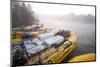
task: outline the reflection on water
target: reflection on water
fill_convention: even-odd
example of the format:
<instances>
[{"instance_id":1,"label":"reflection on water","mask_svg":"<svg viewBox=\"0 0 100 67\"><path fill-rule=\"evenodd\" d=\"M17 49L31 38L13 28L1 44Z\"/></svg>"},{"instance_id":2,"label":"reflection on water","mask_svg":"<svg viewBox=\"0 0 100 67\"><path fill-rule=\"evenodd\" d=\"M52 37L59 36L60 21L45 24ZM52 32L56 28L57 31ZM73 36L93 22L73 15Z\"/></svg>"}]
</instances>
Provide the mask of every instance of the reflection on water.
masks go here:
<instances>
[{"instance_id":1,"label":"reflection on water","mask_svg":"<svg viewBox=\"0 0 100 67\"><path fill-rule=\"evenodd\" d=\"M56 20L52 19L54 20L47 18L44 19L43 17L41 21L49 27L53 28L54 31L60 29L65 29L70 30L74 32L75 32L78 37L78 42L77 46L73 52L72 50L72 52L64 61L65 63L67 59L68 60L72 57L76 56L77 55L84 54L88 53L95 52L95 21L94 24L90 22L91 23L87 22L88 23L84 22L70 22L66 21Z\"/></svg>"}]
</instances>

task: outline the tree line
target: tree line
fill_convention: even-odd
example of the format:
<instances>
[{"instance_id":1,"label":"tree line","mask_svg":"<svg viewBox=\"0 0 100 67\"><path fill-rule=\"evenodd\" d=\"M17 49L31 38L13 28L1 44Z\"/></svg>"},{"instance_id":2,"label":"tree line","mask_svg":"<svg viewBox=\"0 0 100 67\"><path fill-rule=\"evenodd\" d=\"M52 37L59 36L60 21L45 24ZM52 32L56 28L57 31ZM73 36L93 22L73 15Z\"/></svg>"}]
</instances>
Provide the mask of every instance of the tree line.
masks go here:
<instances>
[{"instance_id":1,"label":"tree line","mask_svg":"<svg viewBox=\"0 0 100 67\"><path fill-rule=\"evenodd\" d=\"M35 17L34 13L31 8L31 5L30 4L26 4L23 2L18 1L20 0L11 0L11 15L12 27L15 27L13 28L18 27L27 26L35 24L37 24L39 23L35 21L38 21Z\"/></svg>"}]
</instances>

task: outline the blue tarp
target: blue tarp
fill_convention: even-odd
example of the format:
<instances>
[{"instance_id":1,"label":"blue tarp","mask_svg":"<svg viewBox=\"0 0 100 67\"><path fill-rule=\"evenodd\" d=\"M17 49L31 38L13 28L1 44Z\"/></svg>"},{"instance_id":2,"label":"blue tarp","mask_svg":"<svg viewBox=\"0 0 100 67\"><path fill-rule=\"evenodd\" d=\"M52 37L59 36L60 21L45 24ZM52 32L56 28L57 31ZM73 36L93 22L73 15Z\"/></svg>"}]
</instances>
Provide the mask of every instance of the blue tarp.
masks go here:
<instances>
[{"instance_id":1,"label":"blue tarp","mask_svg":"<svg viewBox=\"0 0 100 67\"><path fill-rule=\"evenodd\" d=\"M54 37L55 34L50 32L51 33L46 33L38 35L37 37L41 40L42 40L42 41L51 37Z\"/></svg>"}]
</instances>

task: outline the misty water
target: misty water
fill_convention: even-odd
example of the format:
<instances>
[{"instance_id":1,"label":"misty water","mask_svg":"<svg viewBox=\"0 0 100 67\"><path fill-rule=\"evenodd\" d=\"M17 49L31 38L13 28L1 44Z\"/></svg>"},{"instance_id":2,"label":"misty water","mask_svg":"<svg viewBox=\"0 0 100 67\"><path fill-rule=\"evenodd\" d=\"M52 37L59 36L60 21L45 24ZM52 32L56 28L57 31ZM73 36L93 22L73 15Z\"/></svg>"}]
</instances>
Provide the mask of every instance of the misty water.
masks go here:
<instances>
[{"instance_id":1,"label":"misty water","mask_svg":"<svg viewBox=\"0 0 100 67\"><path fill-rule=\"evenodd\" d=\"M86 22L80 21L82 22L69 21L56 19L56 20L52 18L44 17L46 18L43 17L39 19L41 20L40 21L46 25L51 28L55 31L59 30L60 29L70 30L71 31L75 33L78 37L78 42L77 47L67 56L69 57L65 57L67 58L62 62L66 62L73 57L76 56L89 53L95 53L95 46L96 48L95 41L95 22L90 23L92 22Z\"/></svg>"}]
</instances>

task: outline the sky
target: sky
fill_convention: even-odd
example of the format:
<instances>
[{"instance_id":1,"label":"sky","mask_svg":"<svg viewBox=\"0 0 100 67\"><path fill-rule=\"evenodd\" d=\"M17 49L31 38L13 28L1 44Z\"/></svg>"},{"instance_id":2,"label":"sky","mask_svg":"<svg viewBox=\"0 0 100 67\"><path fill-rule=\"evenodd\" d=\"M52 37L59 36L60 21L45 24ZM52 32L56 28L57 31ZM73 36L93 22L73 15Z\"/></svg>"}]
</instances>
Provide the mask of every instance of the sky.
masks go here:
<instances>
[{"instance_id":1,"label":"sky","mask_svg":"<svg viewBox=\"0 0 100 67\"><path fill-rule=\"evenodd\" d=\"M34 12L38 14L51 15L65 15L71 13L75 13L77 15L83 14L84 15L90 14L95 15L95 7L87 6L83 6L69 5L58 4L54 4L40 3L30 3L31 7Z\"/></svg>"}]
</instances>

